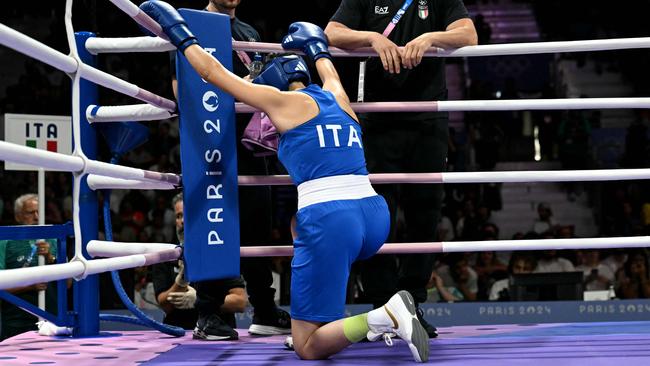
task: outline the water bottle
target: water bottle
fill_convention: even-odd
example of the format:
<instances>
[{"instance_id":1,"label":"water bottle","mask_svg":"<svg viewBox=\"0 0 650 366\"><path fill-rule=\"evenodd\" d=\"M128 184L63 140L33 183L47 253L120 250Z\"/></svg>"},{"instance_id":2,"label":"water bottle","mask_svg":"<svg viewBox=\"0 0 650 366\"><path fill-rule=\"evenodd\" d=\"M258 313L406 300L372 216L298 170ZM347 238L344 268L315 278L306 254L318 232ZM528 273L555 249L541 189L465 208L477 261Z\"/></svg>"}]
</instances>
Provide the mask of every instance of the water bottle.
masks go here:
<instances>
[{"instance_id":1,"label":"water bottle","mask_svg":"<svg viewBox=\"0 0 650 366\"><path fill-rule=\"evenodd\" d=\"M264 66L263 59L262 55L258 52L256 52L254 56L253 60L249 66L248 64L249 72L251 80L256 78L261 72Z\"/></svg>"},{"instance_id":2,"label":"water bottle","mask_svg":"<svg viewBox=\"0 0 650 366\"><path fill-rule=\"evenodd\" d=\"M614 286L612 285L610 285L608 291L608 299L611 300L616 299L616 295L615 293Z\"/></svg>"}]
</instances>

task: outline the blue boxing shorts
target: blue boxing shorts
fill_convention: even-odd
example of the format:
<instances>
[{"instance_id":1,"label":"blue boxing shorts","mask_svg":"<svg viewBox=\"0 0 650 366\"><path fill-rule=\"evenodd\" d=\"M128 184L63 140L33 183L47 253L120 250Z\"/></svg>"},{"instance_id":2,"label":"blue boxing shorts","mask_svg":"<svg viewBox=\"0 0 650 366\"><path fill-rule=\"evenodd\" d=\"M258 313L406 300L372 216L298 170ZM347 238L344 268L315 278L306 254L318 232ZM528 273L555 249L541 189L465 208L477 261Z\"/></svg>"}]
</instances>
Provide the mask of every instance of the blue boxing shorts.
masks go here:
<instances>
[{"instance_id":1,"label":"blue boxing shorts","mask_svg":"<svg viewBox=\"0 0 650 366\"><path fill-rule=\"evenodd\" d=\"M382 196L376 195L359 199L329 201L315 204L299 209L296 216L297 224L297 237L294 241L294 256L292 262L291 295L291 317L294 319L317 322L330 322L344 317L347 285L351 266L355 261L369 258L377 252L387 238L390 228L390 216L386 202Z\"/></svg>"}]
</instances>

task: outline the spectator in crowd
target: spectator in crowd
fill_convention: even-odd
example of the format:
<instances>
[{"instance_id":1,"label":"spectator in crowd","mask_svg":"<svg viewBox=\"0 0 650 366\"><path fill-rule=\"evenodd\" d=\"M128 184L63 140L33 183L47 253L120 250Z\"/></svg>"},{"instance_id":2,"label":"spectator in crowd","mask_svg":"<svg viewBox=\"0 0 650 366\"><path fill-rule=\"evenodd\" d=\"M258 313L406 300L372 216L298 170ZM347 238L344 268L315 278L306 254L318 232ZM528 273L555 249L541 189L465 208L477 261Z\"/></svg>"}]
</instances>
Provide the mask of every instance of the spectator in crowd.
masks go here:
<instances>
[{"instance_id":1,"label":"spectator in crowd","mask_svg":"<svg viewBox=\"0 0 650 366\"><path fill-rule=\"evenodd\" d=\"M486 204L481 201L474 212L472 203L469 199L466 203L465 217L464 215L461 227L461 240L485 240L484 235L493 236L494 240L498 239L498 227L494 224L490 222L491 216L491 209ZM489 231L493 231L493 234L490 234Z\"/></svg>"},{"instance_id":2,"label":"spectator in crowd","mask_svg":"<svg viewBox=\"0 0 650 366\"><path fill-rule=\"evenodd\" d=\"M428 294L427 298L427 302L450 302L461 301L463 298L462 292L461 294L458 289L454 287L447 287L442 279L434 269L427 285Z\"/></svg>"},{"instance_id":3,"label":"spectator in crowd","mask_svg":"<svg viewBox=\"0 0 650 366\"><path fill-rule=\"evenodd\" d=\"M243 312L247 303L247 298L243 280L239 278L191 283L187 282L184 277L184 262L180 261L157 264L153 266L153 279L154 289L158 303L165 313L164 323L188 329L194 329L194 338L208 340L229 340L238 339L238 335L234 328L236 327L234 313ZM179 193L172 201L176 218L175 223L177 237L182 246L184 239L183 194ZM203 312L209 314L199 321L199 314L205 307L209 309ZM196 287L200 289L197 300L197 292ZM217 309L210 308L217 305Z\"/></svg>"},{"instance_id":4,"label":"spectator in crowd","mask_svg":"<svg viewBox=\"0 0 650 366\"><path fill-rule=\"evenodd\" d=\"M478 277L478 299L487 299L490 288L495 281L500 280L507 276L507 271L508 269L505 264L501 263L498 258L495 251L486 251L478 253L476 262L473 268ZM485 239L488 240L495 240L493 239Z\"/></svg>"},{"instance_id":5,"label":"spectator in crowd","mask_svg":"<svg viewBox=\"0 0 650 366\"><path fill-rule=\"evenodd\" d=\"M619 286L616 292L621 299L629 299L650 298L650 278L647 254L642 250L635 250L629 254L628 258L619 276Z\"/></svg>"},{"instance_id":6,"label":"spectator in crowd","mask_svg":"<svg viewBox=\"0 0 650 366\"><path fill-rule=\"evenodd\" d=\"M602 290L606 290L614 283L615 275L608 266L600 262L600 251L596 249L589 249L581 251L584 253L583 259L583 263L575 267L576 271L582 271L584 275L585 290L589 291Z\"/></svg>"},{"instance_id":7,"label":"spectator in crowd","mask_svg":"<svg viewBox=\"0 0 650 366\"><path fill-rule=\"evenodd\" d=\"M541 257L538 259L537 264L535 271L537 273L562 272L571 272L575 271L574 265L568 259L558 256L557 250L545 250L541 252Z\"/></svg>"},{"instance_id":8,"label":"spectator in crowd","mask_svg":"<svg viewBox=\"0 0 650 366\"><path fill-rule=\"evenodd\" d=\"M442 280L444 287L451 290L450 292L454 297L454 301L476 301L478 290L478 275L471 267L466 256L460 253L452 253L446 260L447 264L438 267L435 271ZM435 277L432 276L433 283L437 283ZM431 278L429 283L432 283Z\"/></svg>"},{"instance_id":9,"label":"spectator in crowd","mask_svg":"<svg viewBox=\"0 0 650 366\"><path fill-rule=\"evenodd\" d=\"M33 240L0 240L0 270L38 266L38 256L44 256L46 265L56 263L56 240L31 239ZM1 316L0 341L25 332L37 329L36 323L38 319L20 308L8 302L3 302L0 312ZM52 313L56 313L57 306L56 299L56 283L37 283L37 284L6 289L6 291L38 307L38 297L39 291L46 291L46 310ZM39 200L37 194L23 194L14 201L14 217L17 225L38 225L39 217Z\"/></svg>"},{"instance_id":10,"label":"spectator in crowd","mask_svg":"<svg viewBox=\"0 0 650 366\"><path fill-rule=\"evenodd\" d=\"M556 232L555 237L556 237L560 239L564 239L575 238L575 227L572 225L559 225L561 226L556 226Z\"/></svg>"},{"instance_id":11,"label":"spectator in crowd","mask_svg":"<svg viewBox=\"0 0 650 366\"><path fill-rule=\"evenodd\" d=\"M436 240L444 242L454 241L455 237L454 226L451 220L448 216L443 214L437 227L438 236Z\"/></svg>"},{"instance_id":12,"label":"spectator in crowd","mask_svg":"<svg viewBox=\"0 0 650 366\"><path fill-rule=\"evenodd\" d=\"M499 236L499 229L497 225L491 222L485 222L480 229L479 240L487 241L498 240Z\"/></svg>"},{"instance_id":13,"label":"spectator in crowd","mask_svg":"<svg viewBox=\"0 0 650 366\"><path fill-rule=\"evenodd\" d=\"M609 267L610 271L616 275L623 266L624 266L628 256L626 248L616 248L608 251L608 254L601 263Z\"/></svg>"},{"instance_id":14,"label":"spectator in crowd","mask_svg":"<svg viewBox=\"0 0 650 366\"><path fill-rule=\"evenodd\" d=\"M555 220L553 218L553 214L550 205L544 202L540 202L537 207L538 217L533 224L532 231L539 234L555 230L556 224Z\"/></svg>"},{"instance_id":15,"label":"spectator in crowd","mask_svg":"<svg viewBox=\"0 0 650 366\"><path fill-rule=\"evenodd\" d=\"M522 252L516 252L512 254L508 267L508 272L510 275L532 273L535 269L537 264L534 256L530 254ZM489 301L509 301L511 298L509 292L509 288L510 278L506 278L495 282L489 290Z\"/></svg>"},{"instance_id":16,"label":"spectator in crowd","mask_svg":"<svg viewBox=\"0 0 650 366\"><path fill-rule=\"evenodd\" d=\"M119 240L127 242L136 242L140 240L141 234L144 230L147 221L146 216L142 211L138 210L134 211L130 217L125 217L125 219L122 223L123 225L120 231L119 236Z\"/></svg>"}]
</instances>

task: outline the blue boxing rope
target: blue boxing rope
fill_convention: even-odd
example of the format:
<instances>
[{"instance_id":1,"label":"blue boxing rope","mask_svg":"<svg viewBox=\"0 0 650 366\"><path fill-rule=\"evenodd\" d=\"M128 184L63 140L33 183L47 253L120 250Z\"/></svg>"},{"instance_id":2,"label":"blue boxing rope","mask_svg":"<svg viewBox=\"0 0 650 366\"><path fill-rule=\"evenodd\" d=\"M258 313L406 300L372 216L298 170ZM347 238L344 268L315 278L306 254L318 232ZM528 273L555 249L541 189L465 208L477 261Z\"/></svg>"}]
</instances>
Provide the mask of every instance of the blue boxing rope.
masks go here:
<instances>
[{"instance_id":1,"label":"blue boxing rope","mask_svg":"<svg viewBox=\"0 0 650 366\"><path fill-rule=\"evenodd\" d=\"M100 320L127 323L139 325L154 329L166 334L177 337L181 337L185 335L185 330L182 328L161 323L151 318L139 309L129 298L121 282L118 271L114 270L110 272L113 284L116 291L122 302L135 317L111 314L99 314ZM110 202L111 190L104 190L105 196L103 206L105 237L107 241L113 241L111 216L110 209ZM117 165L118 157L114 156L109 163Z\"/></svg>"}]
</instances>

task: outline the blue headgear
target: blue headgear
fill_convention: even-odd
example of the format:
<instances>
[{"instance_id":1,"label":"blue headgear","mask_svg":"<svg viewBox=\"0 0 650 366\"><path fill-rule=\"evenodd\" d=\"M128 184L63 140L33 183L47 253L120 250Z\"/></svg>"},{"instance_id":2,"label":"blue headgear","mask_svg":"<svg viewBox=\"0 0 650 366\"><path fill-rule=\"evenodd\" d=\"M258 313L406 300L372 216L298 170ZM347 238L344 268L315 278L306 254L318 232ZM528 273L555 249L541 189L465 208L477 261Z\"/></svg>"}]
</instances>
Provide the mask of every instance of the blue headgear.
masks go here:
<instances>
[{"instance_id":1,"label":"blue headgear","mask_svg":"<svg viewBox=\"0 0 650 366\"><path fill-rule=\"evenodd\" d=\"M295 55L277 56L265 64L263 70L253 81L253 83L267 85L275 87L283 91L287 91L290 83L296 81L300 81L307 85L311 83L310 75L306 64L302 57Z\"/></svg>"}]
</instances>

